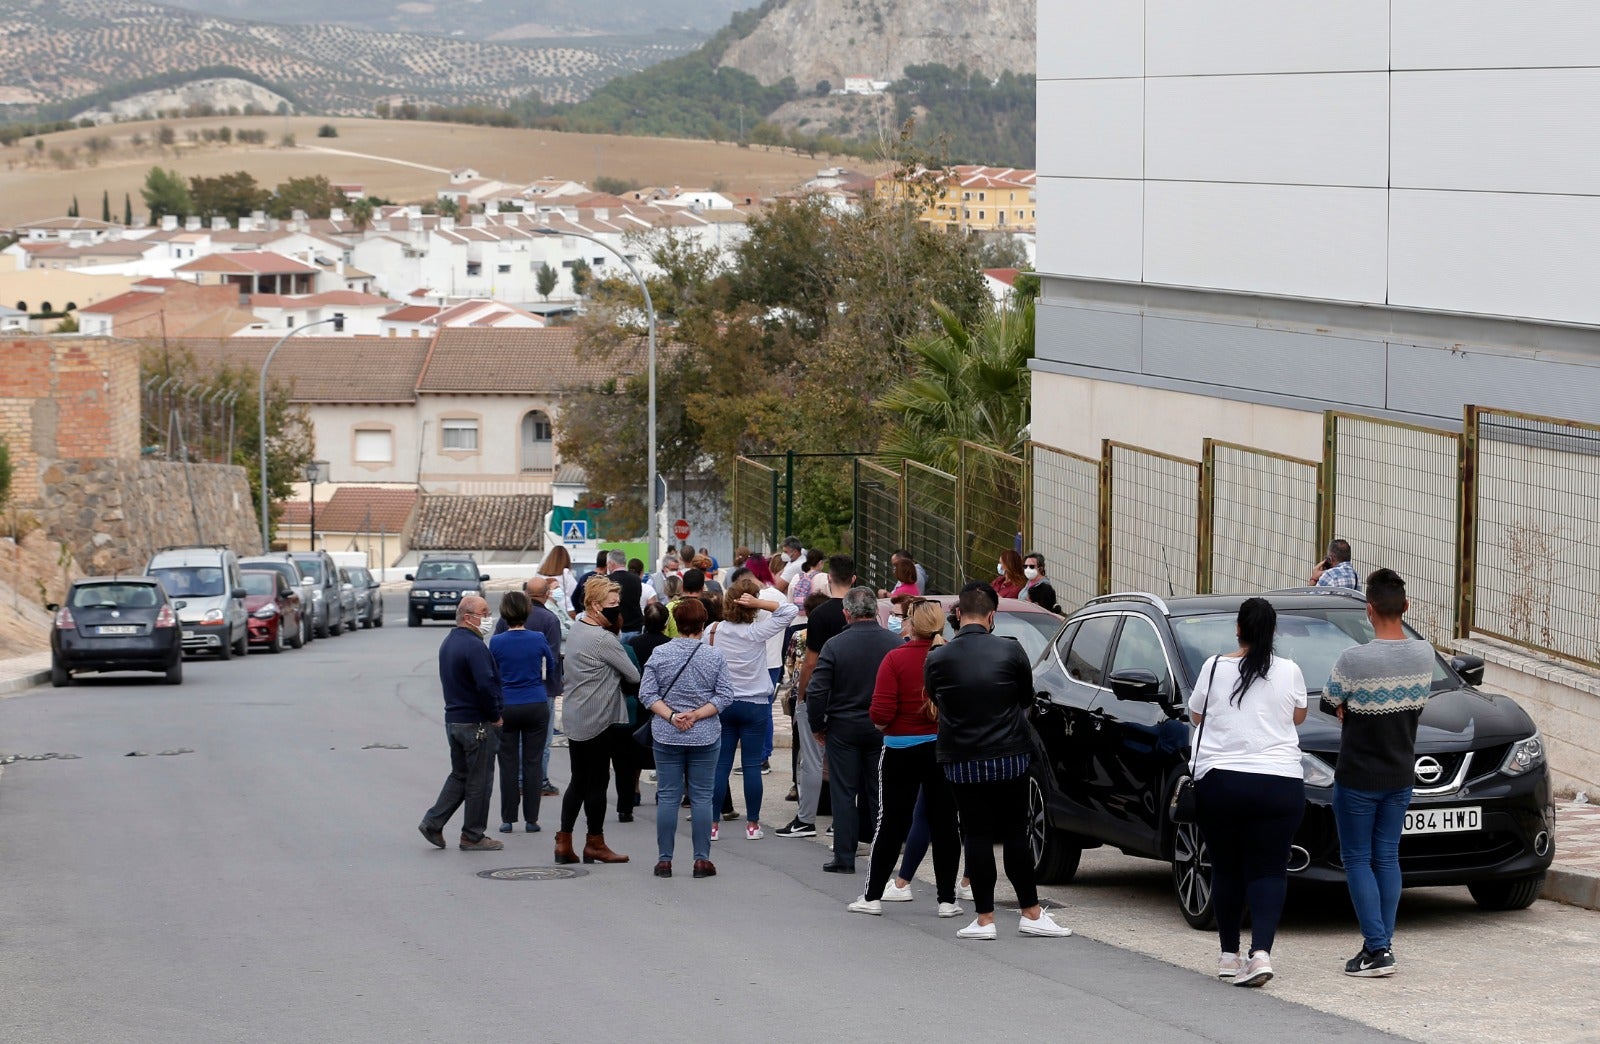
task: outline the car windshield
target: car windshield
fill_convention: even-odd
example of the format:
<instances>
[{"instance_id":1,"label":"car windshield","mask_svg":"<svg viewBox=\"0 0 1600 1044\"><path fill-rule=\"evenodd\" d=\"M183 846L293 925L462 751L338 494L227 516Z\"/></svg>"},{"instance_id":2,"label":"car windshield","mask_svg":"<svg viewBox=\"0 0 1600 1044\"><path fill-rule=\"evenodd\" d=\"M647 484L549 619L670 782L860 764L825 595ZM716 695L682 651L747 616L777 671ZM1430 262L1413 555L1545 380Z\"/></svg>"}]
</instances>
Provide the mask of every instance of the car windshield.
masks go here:
<instances>
[{"instance_id":1,"label":"car windshield","mask_svg":"<svg viewBox=\"0 0 1600 1044\"><path fill-rule=\"evenodd\" d=\"M1279 612L1274 652L1300 666L1310 693L1321 692L1338 657L1345 649L1372 641L1374 634L1364 610L1353 608L1299 609ZM1237 650L1236 613L1173 617L1171 624L1189 676L1195 678L1208 656ZM1437 656L1434 665L1433 689L1449 688L1454 684ZM1407 634L1414 638L1421 637L1407 626Z\"/></svg>"},{"instance_id":2,"label":"car windshield","mask_svg":"<svg viewBox=\"0 0 1600 1044\"><path fill-rule=\"evenodd\" d=\"M323 572L321 560L316 558L303 559L295 559L299 567L304 574L315 582L319 584L323 581Z\"/></svg>"},{"instance_id":3,"label":"car windshield","mask_svg":"<svg viewBox=\"0 0 1600 1044\"><path fill-rule=\"evenodd\" d=\"M167 593L173 597L220 597L226 593L223 570L216 566L187 566L150 569L150 574L160 580Z\"/></svg>"},{"instance_id":4,"label":"car windshield","mask_svg":"<svg viewBox=\"0 0 1600 1044\"><path fill-rule=\"evenodd\" d=\"M276 576L272 573L252 571L246 571L241 574L244 588L249 595L258 596L273 596L276 592L275 582Z\"/></svg>"},{"instance_id":5,"label":"car windshield","mask_svg":"<svg viewBox=\"0 0 1600 1044\"><path fill-rule=\"evenodd\" d=\"M479 574L471 563L446 561L440 562L431 561L422 563L415 574L417 580L440 580L476 582Z\"/></svg>"},{"instance_id":6,"label":"car windshield","mask_svg":"<svg viewBox=\"0 0 1600 1044\"><path fill-rule=\"evenodd\" d=\"M74 589L69 604L73 609L120 609L153 608L161 603L160 592L151 584L107 583L81 586Z\"/></svg>"},{"instance_id":7,"label":"car windshield","mask_svg":"<svg viewBox=\"0 0 1600 1044\"><path fill-rule=\"evenodd\" d=\"M995 616L995 633L1004 637L1016 639L1021 645L1031 665L1050 644L1060 626L1060 620L1047 613L1022 613L1000 611ZM955 634L947 614L944 633L947 640Z\"/></svg>"}]
</instances>

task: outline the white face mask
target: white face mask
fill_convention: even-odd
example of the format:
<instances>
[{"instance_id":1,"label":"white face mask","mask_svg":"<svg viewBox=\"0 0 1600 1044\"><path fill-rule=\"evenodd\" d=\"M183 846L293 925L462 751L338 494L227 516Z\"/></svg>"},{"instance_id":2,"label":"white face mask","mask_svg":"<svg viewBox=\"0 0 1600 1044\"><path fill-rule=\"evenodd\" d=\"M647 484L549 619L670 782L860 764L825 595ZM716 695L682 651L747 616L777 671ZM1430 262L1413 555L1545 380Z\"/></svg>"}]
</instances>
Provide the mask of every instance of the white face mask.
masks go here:
<instances>
[{"instance_id":1,"label":"white face mask","mask_svg":"<svg viewBox=\"0 0 1600 1044\"><path fill-rule=\"evenodd\" d=\"M1004 569L1003 563L997 563L996 569L997 575L1004 575L1005 570Z\"/></svg>"},{"instance_id":2,"label":"white face mask","mask_svg":"<svg viewBox=\"0 0 1600 1044\"><path fill-rule=\"evenodd\" d=\"M477 627L478 632L481 637L487 638L492 634L494 625L490 618L486 617L481 619Z\"/></svg>"},{"instance_id":3,"label":"white face mask","mask_svg":"<svg viewBox=\"0 0 1600 1044\"><path fill-rule=\"evenodd\" d=\"M1024 572L1025 576L1030 580L1036 579L1038 577L1039 573L1038 569L1033 567L1025 567Z\"/></svg>"}]
</instances>

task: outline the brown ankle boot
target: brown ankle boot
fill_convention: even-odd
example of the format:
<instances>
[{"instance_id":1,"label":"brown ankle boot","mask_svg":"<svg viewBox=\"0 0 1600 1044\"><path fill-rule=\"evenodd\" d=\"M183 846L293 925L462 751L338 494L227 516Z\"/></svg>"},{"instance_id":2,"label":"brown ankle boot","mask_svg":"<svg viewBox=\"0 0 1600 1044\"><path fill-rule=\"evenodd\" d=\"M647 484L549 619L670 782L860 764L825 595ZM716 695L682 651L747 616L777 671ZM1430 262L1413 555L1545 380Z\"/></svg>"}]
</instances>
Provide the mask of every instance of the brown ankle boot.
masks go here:
<instances>
[{"instance_id":1,"label":"brown ankle boot","mask_svg":"<svg viewBox=\"0 0 1600 1044\"><path fill-rule=\"evenodd\" d=\"M556 832L555 838L554 863L559 864L571 864L579 862L579 858L573 849L571 832Z\"/></svg>"},{"instance_id":2,"label":"brown ankle boot","mask_svg":"<svg viewBox=\"0 0 1600 1044\"><path fill-rule=\"evenodd\" d=\"M625 863L629 861L629 857L617 853L609 849L605 841L603 833L586 835L586 842L582 852L582 862L587 863Z\"/></svg>"}]
</instances>

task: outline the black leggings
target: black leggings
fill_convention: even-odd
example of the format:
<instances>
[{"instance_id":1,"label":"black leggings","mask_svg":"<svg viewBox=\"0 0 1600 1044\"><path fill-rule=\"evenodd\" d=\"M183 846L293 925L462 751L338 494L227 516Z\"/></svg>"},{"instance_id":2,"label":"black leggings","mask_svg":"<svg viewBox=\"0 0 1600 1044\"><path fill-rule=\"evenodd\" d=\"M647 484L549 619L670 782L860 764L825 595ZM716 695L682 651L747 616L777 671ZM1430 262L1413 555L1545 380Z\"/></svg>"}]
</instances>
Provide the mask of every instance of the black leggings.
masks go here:
<instances>
[{"instance_id":1,"label":"black leggings","mask_svg":"<svg viewBox=\"0 0 1600 1044\"><path fill-rule=\"evenodd\" d=\"M1025 910L1038 905L1038 896L1027 832L1027 775L1009 781L952 785L960 818L968 876L977 914L992 914L994 910L994 890L997 879L993 850L996 843L1003 845L1003 859L1006 876L1014 888L1020 908Z\"/></svg>"},{"instance_id":2,"label":"black leggings","mask_svg":"<svg viewBox=\"0 0 1600 1044\"><path fill-rule=\"evenodd\" d=\"M612 725L609 755L616 783L617 813L631 813L639 804L639 787L643 766L643 749L632 737L634 725Z\"/></svg>"},{"instance_id":3,"label":"black leggings","mask_svg":"<svg viewBox=\"0 0 1600 1044\"><path fill-rule=\"evenodd\" d=\"M521 704L509 704L504 707L504 722L498 754L501 795L501 823L515 823L521 805L526 823L537 824L541 805L542 759L550 718L550 704L546 702Z\"/></svg>"},{"instance_id":4,"label":"black leggings","mask_svg":"<svg viewBox=\"0 0 1600 1044\"><path fill-rule=\"evenodd\" d=\"M1214 769L1206 773L1196 784L1196 817L1209 850L1212 866L1212 895L1222 952L1238 954L1242 921L1247 900L1251 913L1252 939L1250 952L1271 950L1286 898L1289 847L1305 811L1303 778Z\"/></svg>"},{"instance_id":5,"label":"black leggings","mask_svg":"<svg viewBox=\"0 0 1600 1044\"><path fill-rule=\"evenodd\" d=\"M931 834L938 903L953 903L960 856L960 839L954 800L949 783L937 761L935 744L930 742L907 748L883 747L879 767L879 808L865 898L878 901L893 872L909 833L919 793L923 794Z\"/></svg>"},{"instance_id":6,"label":"black leggings","mask_svg":"<svg viewBox=\"0 0 1600 1044\"><path fill-rule=\"evenodd\" d=\"M588 834L600 834L604 833L607 787L610 776L609 768L614 740L613 731L609 728L596 737L581 741L569 738L568 747L572 774L562 800L561 831L571 833L575 827L580 806L585 811Z\"/></svg>"}]
</instances>

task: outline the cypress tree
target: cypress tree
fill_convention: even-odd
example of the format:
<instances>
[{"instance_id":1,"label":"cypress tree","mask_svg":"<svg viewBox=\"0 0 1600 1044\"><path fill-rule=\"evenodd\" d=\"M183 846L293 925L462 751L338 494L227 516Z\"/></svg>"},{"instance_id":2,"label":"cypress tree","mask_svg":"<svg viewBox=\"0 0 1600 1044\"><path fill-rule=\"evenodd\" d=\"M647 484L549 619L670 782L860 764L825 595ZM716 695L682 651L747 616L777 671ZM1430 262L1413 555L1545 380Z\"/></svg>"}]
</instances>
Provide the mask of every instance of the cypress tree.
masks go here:
<instances>
[{"instance_id":1,"label":"cypress tree","mask_svg":"<svg viewBox=\"0 0 1600 1044\"><path fill-rule=\"evenodd\" d=\"M102 209L102 221L108 224L111 222L111 214L109 200L109 190L103 190Z\"/></svg>"},{"instance_id":2,"label":"cypress tree","mask_svg":"<svg viewBox=\"0 0 1600 1044\"><path fill-rule=\"evenodd\" d=\"M74 194L70 208L67 214L68 217L80 217L78 198Z\"/></svg>"},{"instance_id":3,"label":"cypress tree","mask_svg":"<svg viewBox=\"0 0 1600 1044\"><path fill-rule=\"evenodd\" d=\"M125 192L125 201L123 219L124 226L132 227L133 223L133 214L131 202L131 194Z\"/></svg>"}]
</instances>

